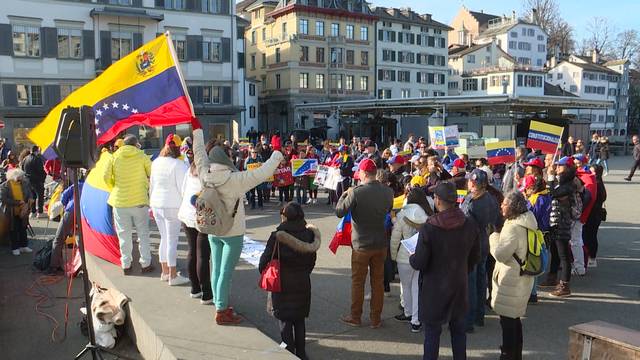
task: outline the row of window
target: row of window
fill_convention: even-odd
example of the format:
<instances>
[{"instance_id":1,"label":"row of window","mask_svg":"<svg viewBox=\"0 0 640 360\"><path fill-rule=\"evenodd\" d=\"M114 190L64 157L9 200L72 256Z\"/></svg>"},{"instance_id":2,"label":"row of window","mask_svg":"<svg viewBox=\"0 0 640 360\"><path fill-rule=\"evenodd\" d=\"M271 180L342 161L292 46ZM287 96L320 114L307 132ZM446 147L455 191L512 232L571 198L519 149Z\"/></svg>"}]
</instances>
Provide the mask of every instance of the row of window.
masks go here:
<instances>
[{"instance_id":1,"label":"row of window","mask_svg":"<svg viewBox=\"0 0 640 360\"><path fill-rule=\"evenodd\" d=\"M443 37L438 37L430 36L422 34L416 34L404 32L397 32L390 30L378 30L378 40L382 42L396 42L400 43L421 45L426 47L445 48L447 47L447 40Z\"/></svg>"},{"instance_id":2,"label":"row of window","mask_svg":"<svg viewBox=\"0 0 640 360\"><path fill-rule=\"evenodd\" d=\"M383 49L382 52L382 61L392 62L407 63L411 63L422 64L436 66L446 66L446 57L439 55L434 55L419 53L416 54L412 52L406 51L398 51Z\"/></svg>"},{"instance_id":3,"label":"row of window","mask_svg":"<svg viewBox=\"0 0 640 360\"><path fill-rule=\"evenodd\" d=\"M330 77L330 88L337 90L356 90L356 82L355 84L356 77L353 75L331 74ZM309 73L299 73L299 89L309 89ZM325 89L325 74L315 74L315 89ZM364 91L368 91L369 87L369 76L359 76L359 90ZM276 74L276 89L280 89L282 84L280 74Z\"/></svg>"},{"instance_id":4,"label":"row of window","mask_svg":"<svg viewBox=\"0 0 640 360\"><path fill-rule=\"evenodd\" d=\"M351 24L346 24L344 29L345 37L352 40L358 38L359 40L364 41L369 41L369 28L366 26L359 26L359 36L357 37L355 33L356 27ZM309 26L309 19L300 19L299 22L298 32L301 34L309 35L310 31ZM314 32L316 36L325 36L324 21L317 20L315 23L315 32ZM331 36L335 37L340 36L341 32L340 23L331 23ZM285 23L283 23L283 26L286 26Z\"/></svg>"},{"instance_id":5,"label":"row of window","mask_svg":"<svg viewBox=\"0 0 640 360\"><path fill-rule=\"evenodd\" d=\"M595 81L599 80L602 81L617 82L619 81L619 77L615 75L608 75L603 73L597 74L599 73L588 72L584 71L586 72L583 72L583 79Z\"/></svg>"},{"instance_id":6,"label":"row of window","mask_svg":"<svg viewBox=\"0 0 640 360\"><path fill-rule=\"evenodd\" d=\"M392 89L378 89L378 99L390 99L392 95ZM411 89L401 89L401 98L411 98ZM429 90L424 90L420 89L419 92L419 96L423 98L429 97ZM432 96L436 97L439 96L445 96L445 93L441 91L432 91Z\"/></svg>"},{"instance_id":7,"label":"row of window","mask_svg":"<svg viewBox=\"0 0 640 360\"><path fill-rule=\"evenodd\" d=\"M488 87L496 87L509 86L511 79L510 75L504 75L502 76L493 76L481 78L471 78L463 79L463 91L470 91L487 90ZM527 75L517 74L517 87L526 87L541 88L543 85L543 77L535 75ZM450 82L448 86L449 89L458 89L458 82Z\"/></svg>"},{"instance_id":8,"label":"row of window","mask_svg":"<svg viewBox=\"0 0 640 360\"><path fill-rule=\"evenodd\" d=\"M587 94L595 94L604 95L606 92L606 87L602 86L597 86L585 85L584 89L584 93Z\"/></svg>"},{"instance_id":9,"label":"row of window","mask_svg":"<svg viewBox=\"0 0 640 360\"><path fill-rule=\"evenodd\" d=\"M508 45L509 49L514 50L531 51L532 49L532 44L528 42L509 41ZM544 44L538 44L537 47L537 51L543 53L547 52L546 45Z\"/></svg>"},{"instance_id":10,"label":"row of window","mask_svg":"<svg viewBox=\"0 0 640 360\"><path fill-rule=\"evenodd\" d=\"M536 33L535 29L531 28L522 28L521 30L521 34L522 36L535 37ZM510 35L511 35L512 38L518 38L519 33L516 31L511 31ZM540 41L544 41L544 35L539 34L541 35L537 35L537 39Z\"/></svg>"},{"instance_id":11,"label":"row of window","mask_svg":"<svg viewBox=\"0 0 640 360\"><path fill-rule=\"evenodd\" d=\"M411 82L411 71L400 70L396 72L396 70L378 69L378 81L393 81L404 82L408 83ZM445 74L441 73L416 72L416 83L420 83L440 85L446 83L446 78Z\"/></svg>"},{"instance_id":12,"label":"row of window","mask_svg":"<svg viewBox=\"0 0 640 360\"><path fill-rule=\"evenodd\" d=\"M429 29L433 30L433 33L437 35L442 35L442 29L430 28L427 26L420 26L420 32L423 33L427 34L429 33ZM383 21L382 23L382 27L389 27L387 28L393 27L393 23L390 21ZM402 24L402 30L412 30L412 28L411 24ZM418 28L418 26L415 27Z\"/></svg>"}]
</instances>

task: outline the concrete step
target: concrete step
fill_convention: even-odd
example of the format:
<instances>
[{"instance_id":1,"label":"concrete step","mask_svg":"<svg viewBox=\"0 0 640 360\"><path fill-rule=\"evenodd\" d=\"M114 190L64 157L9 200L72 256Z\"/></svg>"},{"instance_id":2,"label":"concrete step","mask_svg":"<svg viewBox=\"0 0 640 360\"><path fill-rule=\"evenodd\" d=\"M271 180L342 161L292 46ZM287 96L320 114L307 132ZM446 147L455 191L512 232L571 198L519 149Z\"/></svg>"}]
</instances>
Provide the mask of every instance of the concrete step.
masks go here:
<instances>
[{"instance_id":1,"label":"concrete step","mask_svg":"<svg viewBox=\"0 0 640 360\"><path fill-rule=\"evenodd\" d=\"M280 348L279 344L255 328L250 319L236 326L217 326L214 320L215 312L213 306L200 305L199 300L190 298L188 286L170 287L159 279L159 270L152 274L141 274L139 265L134 262L133 269L134 274L125 277L119 267L91 255L87 253L87 265L90 279L107 288L115 288L127 295L131 300L128 306L127 332L144 358L148 360L207 359L243 359L284 360L297 359L291 353Z\"/></svg>"}]
</instances>

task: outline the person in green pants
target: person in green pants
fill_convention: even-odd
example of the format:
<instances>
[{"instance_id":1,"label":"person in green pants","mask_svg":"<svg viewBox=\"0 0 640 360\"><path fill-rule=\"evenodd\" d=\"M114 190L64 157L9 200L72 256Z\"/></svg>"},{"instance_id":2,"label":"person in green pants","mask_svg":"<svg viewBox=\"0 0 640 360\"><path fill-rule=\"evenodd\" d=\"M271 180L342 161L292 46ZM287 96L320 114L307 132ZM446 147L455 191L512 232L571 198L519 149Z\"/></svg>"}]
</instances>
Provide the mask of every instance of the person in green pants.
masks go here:
<instances>
[{"instance_id":1,"label":"person in green pants","mask_svg":"<svg viewBox=\"0 0 640 360\"><path fill-rule=\"evenodd\" d=\"M280 162L284 158L279 149L275 149L268 160L260 167L251 171L238 171L222 145L215 143L207 155L202 127L198 118L192 118L194 160L201 180L204 186L216 187L221 196L222 201L232 213L235 204L239 203L232 227L228 233L223 236L217 236L209 235L209 242L211 249L212 271L211 282L216 310L215 320L218 325L236 324L242 321L241 317L237 315L229 304L229 295L233 271L239 260L243 245L243 240L246 227L245 220L245 211L242 199L246 192L264 182L272 175Z\"/></svg>"}]
</instances>

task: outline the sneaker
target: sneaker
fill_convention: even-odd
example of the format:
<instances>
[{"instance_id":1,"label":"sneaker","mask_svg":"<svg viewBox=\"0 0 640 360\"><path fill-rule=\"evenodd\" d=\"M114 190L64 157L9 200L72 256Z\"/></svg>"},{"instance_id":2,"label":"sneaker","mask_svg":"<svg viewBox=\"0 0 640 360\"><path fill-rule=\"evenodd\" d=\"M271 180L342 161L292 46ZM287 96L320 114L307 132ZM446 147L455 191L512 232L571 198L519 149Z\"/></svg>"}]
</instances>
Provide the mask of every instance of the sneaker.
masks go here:
<instances>
[{"instance_id":1,"label":"sneaker","mask_svg":"<svg viewBox=\"0 0 640 360\"><path fill-rule=\"evenodd\" d=\"M201 299L200 302L201 305L212 305L213 303L213 299L209 299L207 300Z\"/></svg>"},{"instance_id":2,"label":"sneaker","mask_svg":"<svg viewBox=\"0 0 640 360\"><path fill-rule=\"evenodd\" d=\"M394 319L400 322L407 322L411 321L412 317L410 316L406 316L403 312L402 314L394 316Z\"/></svg>"},{"instance_id":3,"label":"sneaker","mask_svg":"<svg viewBox=\"0 0 640 360\"><path fill-rule=\"evenodd\" d=\"M567 297L571 296L571 292L569 287L569 283L562 281L560 281L560 282L554 291L549 294L552 297Z\"/></svg>"},{"instance_id":4,"label":"sneaker","mask_svg":"<svg viewBox=\"0 0 640 360\"><path fill-rule=\"evenodd\" d=\"M153 271L154 269L153 265L149 265L145 267L143 267L141 268L141 272L144 273L148 273Z\"/></svg>"},{"instance_id":5,"label":"sneaker","mask_svg":"<svg viewBox=\"0 0 640 360\"><path fill-rule=\"evenodd\" d=\"M312 203L312 199L308 199L306 202L307 205Z\"/></svg>"},{"instance_id":6,"label":"sneaker","mask_svg":"<svg viewBox=\"0 0 640 360\"><path fill-rule=\"evenodd\" d=\"M178 273L175 278L172 278L168 280L169 286L178 286L190 283L190 281L189 279L182 276Z\"/></svg>"},{"instance_id":7,"label":"sneaker","mask_svg":"<svg viewBox=\"0 0 640 360\"><path fill-rule=\"evenodd\" d=\"M218 325L234 325L239 323L243 321L242 317L238 316L233 310L234 309L230 307L225 310L217 311L216 314L215 320Z\"/></svg>"},{"instance_id":8,"label":"sneaker","mask_svg":"<svg viewBox=\"0 0 640 360\"><path fill-rule=\"evenodd\" d=\"M589 258L587 267L590 268L596 268L597 266L597 260L594 258Z\"/></svg>"},{"instance_id":9,"label":"sneaker","mask_svg":"<svg viewBox=\"0 0 640 360\"><path fill-rule=\"evenodd\" d=\"M380 320L371 320L370 327L372 329L377 329L381 327L382 325L382 321Z\"/></svg>"},{"instance_id":10,"label":"sneaker","mask_svg":"<svg viewBox=\"0 0 640 360\"><path fill-rule=\"evenodd\" d=\"M22 253L31 253L34 251L31 248L27 247L22 247L18 250Z\"/></svg>"},{"instance_id":11,"label":"sneaker","mask_svg":"<svg viewBox=\"0 0 640 360\"><path fill-rule=\"evenodd\" d=\"M625 177L624 180L628 182L632 181L631 180L631 178L627 177Z\"/></svg>"},{"instance_id":12,"label":"sneaker","mask_svg":"<svg viewBox=\"0 0 640 360\"><path fill-rule=\"evenodd\" d=\"M360 327L361 325L361 321L359 320L354 319L350 316L342 316L340 319L341 322L352 327Z\"/></svg>"},{"instance_id":13,"label":"sneaker","mask_svg":"<svg viewBox=\"0 0 640 360\"><path fill-rule=\"evenodd\" d=\"M420 324L413 324L412 322L411 327L411 332L414 333L419 333L422 329L422 325Z\"/></svg>"},{"instance_id":14,"label":"sneaker","mask_svg":"<svg viewBox=\"0 0 640 360\"><path fill-rule=\"evenodd\" d=\"M162 273L160 279L162 281L169 281L170 278L170 274L167 273L167 274Z\"/></svg>"},{"instance_id":15,"label":"sneaker","mask_svg":"<svg viewBox=\"0 0 640 360\"><path fill-rule=\"evenodd\" d=\"M317 204L317 199L313 199L312 204Z\"/></svg>"},{"instance_id":16,"label":"sneaker","mask_svg":"<svg viewBox=\"0 0 640 360\"><path fill-rule=\"evenodd\" d=\"M132 274L132 268L131 266L127 268L123 268L123 274L126 276L128 276Z\"/></svg>"},{"instance_id":17,"label":"sneaker","mask_svg":"<svg viewBox=\"0 0 640 360\"><path fill-rule=\"evenodd\" d=\"M190 297L194 299L201 298L202 298L203 294L203 292L198 292L200 293L190 293Z\"/></svg>"},{"instance_id":18,"label":"sneaker","mask_svg":"<svg viewBox=\"0 0 640 360\"><path fill-rule=\"evenodd\" d=\"M20 249L14 249L16 250L12 250L12 254L15 256L19 256L21 254Z\"/></svg>"}]
</instances>

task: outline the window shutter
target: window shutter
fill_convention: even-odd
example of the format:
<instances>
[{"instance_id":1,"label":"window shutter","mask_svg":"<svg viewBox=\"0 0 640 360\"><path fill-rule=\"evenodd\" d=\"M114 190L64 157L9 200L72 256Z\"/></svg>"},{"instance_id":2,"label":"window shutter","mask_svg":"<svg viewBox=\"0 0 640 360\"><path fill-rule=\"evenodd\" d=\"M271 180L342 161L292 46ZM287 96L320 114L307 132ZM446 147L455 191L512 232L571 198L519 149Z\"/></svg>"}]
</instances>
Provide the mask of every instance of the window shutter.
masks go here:
<instances>
[{"instance_id":1,"label":"window shutter","mask_svg":"<svg viewBox=\"0 0 640 360\"><path fill-rule=\"evenodd\" d=\"M230 14L229 0L221 0L220 14Z\"/></svg>"},{"instance_id":2,"label":"window shutter","mask_svg":"<svg viewBox=\"0 0 640 360\"><path fill-rule=\"evenodd\" d=\"M421 45L422 37L422 35L418 35L416 38L416 43L417 45Z\"/></svg>"},{"instance_id":3,"label":"window shutter","mask_svg":"<svg viewBox=\"0 0 640 360\"><path fill-rule=\"evenodd\" d=\"M231 87L229 86L224 86L226 87L222 87L222 104L231 104Z\"/></svg>"},{"instance_id":4,"label":"window shutter","mask_svg":"<svg viewBox=\"0 0 640 360\"><path fill-rule=\"evenodd\" d=\"M413 44L415 43L415 34L411 33L410 36L410 43Z\"/></svg>"},{"instance_id":5,"label":"window shutter","mask_svg":"<svg viewBox=\"0 0 640 360\"><path fill-rule=\"evenodd\" d=\"M0 24L0 55L6 55L10 56L13 55L12 40L12 29L10 24Z\"/></svg>"},{"instance_id":6,"label":"window shutter","mask_svg":"<svg viewBox=\"0 0 640 360\"><path fill-rule=\"evenodd\" d=\"M417 83L421 83L421 72L417 72L416 75L417 75L416 80Z\"/></svg>"},{"instance_id":7,"label":"window shutter","mask_svg":"<svg viewBox=\"0 0 640 360\"><path fill-rule=\"evenodd\" d=\"M395 31L391 31L391 42L395 42L396 40L396 33Z\"/></svg>"},{"instance_id":8,"label":"window shutter","mask_svg":"<svg viewBox=\"0 0 640 360\"><path fill-rule=\"evenodd\" d=\"M90 30L83 30L82 35L83 59L95 59L95 46L94 31Z\"/></svg>"},{"instance_id":9,"label":"window shutter","mask_svg":"<svg viewBox=\"0 0 640 360\"><path fill-rule=\"evenodd\" d=\"M421 64L422 57L421 54L417 53L419 54L416 54L416 64Z\"/></svg>"},{"instance_id":10,"label":"window shutter","mask_svg":"<svg viewBox=\"0 0 640 360\"><path fill-rule=\"evenodd\" d=\"M57 105L60 101L61 94L60 93L60 86L58 85L45 85L44 88L44 105L47 106L53 106Z\"/></svg>"},{"instance_id":11,"label":"window shutter","mask_svg":"<svg viewBox=\"0 0 640 360\"><path fill-rule=\"evenodd\" d=\"M42 56L46 58L57 58L58 53L57 44L57 28L44 27L40 29L41 35L41 42Z\"/></svg>"},{"instance_id":12,"label":"window shutter","mask_svg":"<svg viewBox=\"0 0 640 360\"><path fill-rule=\"evenodd\" d=\"M239 52L237 53L238 61L238 69L242 69L245 68L245 53L243 52Z\"/></svg>"},{"instance_id":13,"label":"window shutter","mask_svg":"<svg viewBox=\"0 0 640 360\"><path fill-rule=\"evenodd\" d=\"M397 71L393 70L391 72L391 80L394 81L396 80L396 72Z\"/></svg>"},{"instance_id":14,"label":"window shutter","mask_svg":"<svg viewBox=\"0 0 640 360\"><path fill-rule=\"evenodd\" d=\"M225 62L229 62L231 61L230 57L231 49L231 45L230 38L222 38L221 47L221 59L223 63Z\"/></svg>"},{"instance_id":15,"label":"window shutter","mask_svg":"<svg viewBox=\"0 0 640 360\"><path fill-rule=\"evenodd\" d=\"M202 36L198 35L186 35L186 61L202 61Z\"/></svg>"},{"instance_id":16,"label":"window shutter","mask_svg":"<svg viewBox=\"0 0 640 360\"><path fill-rule=\"evenodd\" d=\"M402 32L398 32L398 43L403 43L403 34Z\"/></svg>"},{"instance_id":17,"label":"window shutter","mask_svg":"<svg viewBox=\"0 0 640 360\"><path fill-rule=\"evenodd\" d=\"M392 51L391 54L391 61L395 62L396 60L396 51Z\"/></svg>"},{"instance_id":18,"label":"window shutter","mask_svg":"<svg viewBox=\"0 0 640 360\"><path fill-rule=\"evenodd\" d=\"M158 8L164 8L164 0L155 0L155 7Z\"/></svg>"},{"instance_id":19,"label":"window shutter","mask_svg":"<svg viewBox=\"0 0 640 360\"><path fill-rule=\"evenodd\" d=\"M378 80L383 80L384 74L383 76L383 71L384 70L380 69L378 71Z\"/></svg>"},{"instance_id":20,"label":"window shutter","mask_svg":"<svg viewBox=\"0 0 640 360\"><path fill-rule=\"evenodd\" d=\"M133 48L136 49L142 46L143 44L143 38L142 33L133 33Z\"/></svg>"},{"instance_id":21,"label":"window shutter","mask_svg":"<svg viewBox=\"0 0 640 360\"><path fill-rule=\"evenodd\" d=\"M109 67L112 61L111 56L111 33L108 31L100 31L100 68L103 70Z\"/></svg>"},{"instance_id":22,"label":"window shutter","mask_svg":"<svg viewBox=\"0 0 640 360\"><path fill-rule=\"evenodd\" d=\"M17 106L17 86L14 84L2 84L4 106L8 107L13 106Z\"/></svg>"},{"instance_id":23,"label":"window shutter","mask_svg":"<svg viewBox=\"0 0 640 360\"><path fill-rule=\"evenodd\" d=\"M378 30L378 40L381 41L382 41L384 37L384 33L383 30ZM10 30L10 26L9 24L9 28Z\"/></svg>"}]
</instances>

